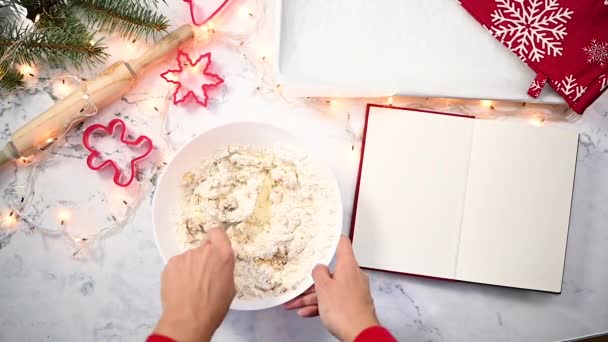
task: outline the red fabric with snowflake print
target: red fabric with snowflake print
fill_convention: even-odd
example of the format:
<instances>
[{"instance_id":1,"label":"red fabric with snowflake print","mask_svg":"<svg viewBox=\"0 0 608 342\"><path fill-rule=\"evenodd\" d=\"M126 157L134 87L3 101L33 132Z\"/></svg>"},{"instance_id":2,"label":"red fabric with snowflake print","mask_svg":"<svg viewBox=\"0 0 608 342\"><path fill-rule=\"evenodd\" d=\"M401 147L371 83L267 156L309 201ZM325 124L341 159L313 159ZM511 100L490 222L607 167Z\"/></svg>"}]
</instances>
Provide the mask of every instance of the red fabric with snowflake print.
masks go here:
<instances>
[{"instance_id":1,"label":"red fabric with snowflake print","mask_svg":"<svg viewBox=\"0 0 608 342\"><path fill-rule=\"evenodd\" d=\"M566 100L570 107L580 114L595 101L608 86L608 0L459 0L463 7L497 39L536 72L537 76L528 90L528 95L537 98L546 82Z\"/></svg>"}]
</instances>

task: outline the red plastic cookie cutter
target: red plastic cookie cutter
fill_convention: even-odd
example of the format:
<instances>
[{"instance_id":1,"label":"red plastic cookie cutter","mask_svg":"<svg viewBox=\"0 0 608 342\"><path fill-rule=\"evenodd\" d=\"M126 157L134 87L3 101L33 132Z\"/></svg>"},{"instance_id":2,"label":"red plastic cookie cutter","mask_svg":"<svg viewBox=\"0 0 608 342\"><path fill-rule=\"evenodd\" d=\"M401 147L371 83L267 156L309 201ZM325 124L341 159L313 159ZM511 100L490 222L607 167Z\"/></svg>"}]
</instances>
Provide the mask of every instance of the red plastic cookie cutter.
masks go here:
<instances>
[{"instance_id":1,"label":"red plastic cookie cutter","mask_svg":"<svg viewBox=\"0 0 608 342\"><path fill-rule=\"evenodd\" d=\"M126 137L126 125L121 119L112 119L107 127L101 124L95 124L90 126L84 131L83 138L83 143L86 149L92 153L87 158L87 165L91 170L98 171L103 169L109 165L114 171L113 180L115 184L122 187L126 187L130 185L135 177L136 170L135 165L136 163L150 155L153 149L153 144L151 139L144 135L139 136L136 140L128 140ZM144 153L130 161L130 176L128 177L126 182L120 182L123 174L116 162L110 159L105 160L100 165L95 165L94 160L99 158L101 160L101 153L90 144L90 136L96 131L102 131L111 136L115 134L114 133L119 126L123 128L120 134L120 141L129 146L142 146L146 143L147 147Z\"/></svg>"},{"instance_id":2,"label":"red plastic cookie cutter","mask_svg":"<svg viewBox=\"0 0 608 342\"><path fill-rule=\"evenodd\" d=\"M223 1L219 0L215 0L216 4L217 7L212 11L210 15L205 18L201 23L198 23L196 19L196 15L194 13L194 7L195 7L193 3L195 0L184 0L184 2L188 3L190 14L191 19L193 24L197 26L201 26L204 25L212 19L228 4L229 0L225 0Z\"/></svg>"},{"instance_id":3,"label":"red plastic cookie cutter","mask_svg":"<svg viewBox=\"0 0 608 342\"><path fill-rule=\"evenodd\" d=\"M173 103L176 105L185 101L188 97L192 96L197 103L206 107L209 99L208 92L209 89L215 88L225 82L219 75L212 73L208 71L212 63L211 56L211 52L200 55L194 62L190 59L189 55L180 49L179 50L176 58L179 69L170 69L164 72L160 76L166 81L177 85L177 86L173 94ZM184 57L186 61L191 67L195 67L199 62L204 63L205 60L207 62L202 70L203 75L215 81L212 83L206 83L202 84L202 95L203 99L201 102L200 97L196 95L192 89L188 89L188 91L185 95L178 99L178 94L182 86L183 86L181 82L166 77L169 74L179 73L183 72L183 63L180 59L180 57Z\"/></svg>"}]
</instances>

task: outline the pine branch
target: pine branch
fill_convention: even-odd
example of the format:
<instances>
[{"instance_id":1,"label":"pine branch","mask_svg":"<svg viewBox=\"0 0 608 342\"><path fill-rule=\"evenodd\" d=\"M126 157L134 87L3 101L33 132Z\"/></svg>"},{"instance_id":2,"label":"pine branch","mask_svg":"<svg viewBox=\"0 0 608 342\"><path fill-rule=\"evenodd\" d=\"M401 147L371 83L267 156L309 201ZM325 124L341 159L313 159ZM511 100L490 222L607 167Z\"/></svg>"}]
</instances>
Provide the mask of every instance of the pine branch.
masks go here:
<instances>
[{"instance_id":1,"label":"pine branch","mask_svg":"<svg viewBox=\"0 0 608 342\"><path fill-rule=\"evenodd\" d=\"M77 28L70 29L51 25L40 27L29 27L0 20L0 55L4 55L7 49L14 48L13 55L17 63L32 64L40 60L46 61L52 66L64 66L68 61L78 69L85 65L92 65L102 61L108 56L104 51L105 47L98 43L90 44L94 37L92 33L82 32Z\"/></svg>"},{"instance_id":2,"label":"pine branch","mask_svg":"<svg viewBox=\"0 0 608 342\"><path fill-rule=\"evenodd\" d=\"M164 31L168 28L168 21L166 17L161 14L157 14L152 10L142 6L139 2L130 0L117 1L115 0L71 0L70 5L87 19L92 28L109 31L117 31L123 36L130 39L139 37L143 35L152 35Z\"/></svg>"},{"instance_id":3,"label":"pine branch","mask_svg":"<svg viewBox=\"0 0 608 342\"><path fill-rule=\"evenodd\" d=\"M156 8L158 8L158 5L161 0L137 0L140 5L145 7L149 7L152 6ZM163 3L166 4L166 0L162 0Z\"/></svg>"},{"instance_id":4,"label":"pine branch","mask_svg":"<svg viewBox=\"0 0 608 342\"><path fill-rule=\"evenodd\" d=\"M67 5L64 5L53 7L47 15L41 16L40 20L35 24L38 29L60 28L70 34L75 35L85 35L89 34L89 30L74 14Z\"/></svg>"},{"instance_id":5,"label":"pine branch","mask_svg":"<svg viewBox=\"0 0 608 342\"><path fill-rule=\"evenodd\" d=\"M149 36L167 30L169 20L149 7L157 7L161 0L0 0L0 89L11 90L24 85L23 76L14 66L18 64L34 64L42 61L54 66L64 67L68 63L79 69L84 65L90 66L102 61L108 56L103 45L94 36L96 30L116 31L126 38L133 39L144 35ZM33 24L24 23L21 19L25 15Z\"/></svg>"},{"instance_id":6,"label":"pine branch","mask_svg":"<svg viewBox=\"0 0 608 342\"><path fill-rule=\"evenodd\" d=\"M23 78L23 74L12 68L11 69L10 63L5 62L5 63L0 64L0 88L7 90L13 90L19 87L24 86Z\"/></svg>"}]
</instances>

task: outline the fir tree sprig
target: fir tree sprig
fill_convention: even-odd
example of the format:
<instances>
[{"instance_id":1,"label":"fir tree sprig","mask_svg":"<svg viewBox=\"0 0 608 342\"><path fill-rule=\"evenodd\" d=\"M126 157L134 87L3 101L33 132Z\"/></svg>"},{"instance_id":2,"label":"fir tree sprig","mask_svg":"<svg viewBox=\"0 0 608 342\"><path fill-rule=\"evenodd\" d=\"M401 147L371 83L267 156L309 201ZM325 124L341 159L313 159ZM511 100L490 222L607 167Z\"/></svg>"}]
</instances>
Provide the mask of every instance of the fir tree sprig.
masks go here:
<instances>
[{"instance_id":1,"label":"fir tree sprig","mask_svg":"<svg viewBox=\"0 0 608 342\"><path fill-rule=\"evenodd\" d=\"M168 28L168 22L167 18L160 14L155 13L152 9L147 8L134 1L128 0L117 1L115 0L71 0L69 5L86 18L92 28L107 31L117 31L123 36L130 39L137 38L143 35L149 36L164 31Z\"/></svg>"},{"instance_id":2,"label":"fir tree sprig","mask_svg":"<svg viewBox=\"0 0 608 342\"><path fill-rule=\"evenodd\" d=\"M65 6L56 6L40 17L40 19L35 24L37 29L46 29L59 27L67 33L65 34L80 35L89 34L87 26L81 22L69 8Z\"/></svg>"},{"instance_id":3,"label":"fir tree sprig","mask_svg":"<svg viewBox=\"0 0 608 342\"><path fill-rule=\"evenodd\" d=\"M97 30L115 31L129 40L143 36L149 37L166 30L169 22L166 17L150 8L156 8L161 0L0 0L0 89L10 90L24 85L22 73L18 71L18 64L35 64L45 62L56 67L64 67L70 64L78 68L95 64L104 60L108 57L103 44L95 36ZM21 19L24 14L31 24L25 24Z\"/></svg>"},{"instance_id":4,"label":"fir tree sprig","mask_svg":"<svg viewBox=\"0 0 608 342\"><path fill-rule=\"evenodd\" d=\"M162 1L165 5L167 0L138 0L139 2L142 6L146 6L148 7L153 6L154 8L158 8L158 5L160 1Z\"/></svg>"},{"instance_id":5,"label":"fir tree sprig","mask_svg":"<svg viewBox=\"0 0 608 342\"><path fill-rule=\"evenodd\" d=\"M77 26L69 29L53 26L44 27L39 29L35 27L0 21L0 31L5 33L0 38L0 55L4 55L7 49L14 48L14 61L21 64L34 64L40 59L55 67L64 66L67 60L78 69L85 65L89 66L103 61L108 55L104 51L105 47L99 42L92 42L94 37L93 33L74 34L73 30L79 30Z\"/></svg>"},{"instance_id":6,"label":"fir tree sprig","mask_svg":"<svg viewBox=\"0 0 608 342\"><path fill-rule=\"evenodd\" d=\"M12 68L9 62L5 62L0 64L0 88L7 90L13 90L24 85L23 78L25 76L18 71Z\"/></svg>"}]
</instances>

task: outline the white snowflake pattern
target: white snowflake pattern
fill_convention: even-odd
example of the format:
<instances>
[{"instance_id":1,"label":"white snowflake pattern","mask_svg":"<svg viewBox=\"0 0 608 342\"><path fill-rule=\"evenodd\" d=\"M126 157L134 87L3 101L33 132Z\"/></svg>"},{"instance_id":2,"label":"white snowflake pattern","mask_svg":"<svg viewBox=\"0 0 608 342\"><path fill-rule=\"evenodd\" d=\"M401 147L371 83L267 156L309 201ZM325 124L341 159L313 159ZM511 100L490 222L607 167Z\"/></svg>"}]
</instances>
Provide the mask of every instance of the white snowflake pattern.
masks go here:
<instances>
[{"instance_id":1,"label":"white snowflake pattern","mask_svg":"<svg viewBox=\"0 0 608 342\"><path fill-rule=\"evenodd\" d=\"M569 76L565 77L562 81L558 83L558 90L562 91L565 95L572 99L575 102L586 92L587 88L580 85L578 85L577 81L573 74Z\"/></svg>"},{"instance_id":2,"label":"white snowflake pattern","mask_svg":"<svg viewBox=\"0 0 608 342\"><path fill-rule=\"evenodd\" d=\"M583 48L587 55L587 63L596 63L603 67L608 60L608 42L600 42L593 38L589 46Z\"/></svg>"},{"instance_id":3,"label":"white snowflake pattern","mask_svg":"<svg viewBox=\"0 0 608 342\"><path fill-rule=\"evenodd\" d=\"M534 80L532 84L530 86L528 90L528 94L534 98L538 98L538 97L542 91L543 88L546 83L546 81L540 81Z\"/></svg>"},{"instance_id":4,"label":"white snowflake pattern","mask_svg":"<svg viewBox=\"0 0 608 342\"><path fill-rule=\"evenodd\" d=\"M572 17L573 11L564 7L560 7L558 0L496 0L497 8L491 15L492 25L491 30L493 35L514 52L523 60L530 60L536 63L546 56L560 56L563 52L561 41L567 36L566 24Z\"/></svg>"},{"instance_id":5,"label":"white snowflake pattern","mask_svg":"<svg viewBox=\"0 0 608 342\"><path fill-rule=\"evenodd\" d=\"M539 92L542 91L543 87L544 86L541 86L540 82L536 81L533 81L532 85L530 87L531 90L535 92Z\"/></svg>"}]
</instances>

